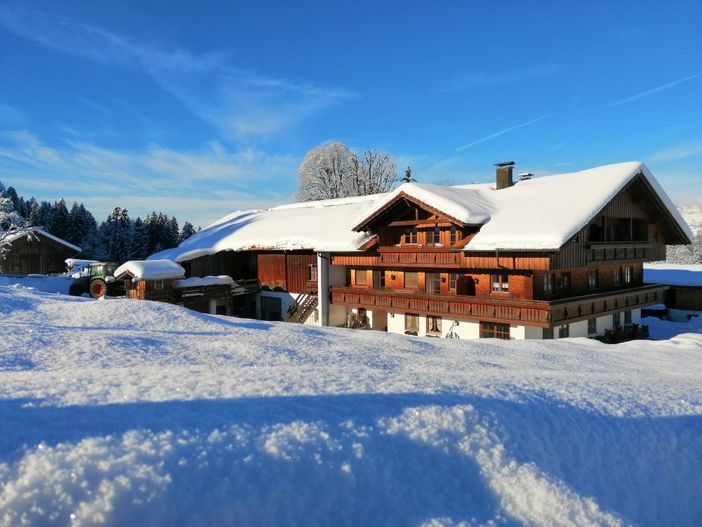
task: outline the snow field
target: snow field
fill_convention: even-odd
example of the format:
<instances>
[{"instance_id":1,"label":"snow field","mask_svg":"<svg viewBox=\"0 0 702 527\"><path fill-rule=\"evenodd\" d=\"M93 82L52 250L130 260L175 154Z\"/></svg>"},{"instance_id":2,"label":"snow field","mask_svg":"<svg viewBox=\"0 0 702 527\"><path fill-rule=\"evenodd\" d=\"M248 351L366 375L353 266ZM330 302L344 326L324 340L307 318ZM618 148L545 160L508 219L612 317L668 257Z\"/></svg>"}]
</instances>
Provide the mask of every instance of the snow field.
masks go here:
<instances>
[{"instance_id":1,"label":"snow field","mask_svg":"<svg viewBox=\"0 0 702 527\"><path fill-rule=\"evenodd\" d=\"M665 341L610 346L580 338L560 341L451 341L200 315L171 305L123 300L96 301L45 294L17 287L0 287L0 525L422 525L697 525L702 523L699 484L702 473L702 334L687 333Z\"/></svg>"}]
</instances>

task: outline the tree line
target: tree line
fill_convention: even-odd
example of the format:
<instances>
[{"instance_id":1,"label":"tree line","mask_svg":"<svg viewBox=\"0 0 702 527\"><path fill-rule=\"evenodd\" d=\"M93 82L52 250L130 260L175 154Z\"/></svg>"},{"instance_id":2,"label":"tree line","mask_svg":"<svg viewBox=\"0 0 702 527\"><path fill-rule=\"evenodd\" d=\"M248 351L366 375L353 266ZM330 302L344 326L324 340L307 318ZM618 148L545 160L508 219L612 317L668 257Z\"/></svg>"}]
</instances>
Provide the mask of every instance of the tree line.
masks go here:
<instances>
[{"instance_id":1,"label":"tree line","mask_svg":"<svg viewBox=\"0 0 702 527\"><path fill-rule=\"evenodd\" d=\"M74 202L70 209L63 198L51 203L45 200L39 201L33 197L26 199L11 186L6 188L0 181L0 195L7 209L12 209L18 218L26 224L40 228L81 248L80 257L84 258L122 263L129 260L141 260L156 252L177 246L196 232L193 225L186 221L180 229L175 215L171 217L161 212L152 212L144 218L131 219L126 208L115 207L105 220L98 224L93 214L82 203Z\"/></svg>"}]
</instances>

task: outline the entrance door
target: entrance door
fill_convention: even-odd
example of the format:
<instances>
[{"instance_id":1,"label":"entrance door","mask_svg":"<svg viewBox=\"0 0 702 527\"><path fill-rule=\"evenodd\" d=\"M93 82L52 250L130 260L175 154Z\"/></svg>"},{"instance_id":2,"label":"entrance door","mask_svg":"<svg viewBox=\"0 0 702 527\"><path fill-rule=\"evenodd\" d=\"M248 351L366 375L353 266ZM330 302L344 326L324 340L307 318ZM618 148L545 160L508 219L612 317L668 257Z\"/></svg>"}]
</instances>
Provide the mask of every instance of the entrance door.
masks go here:
<instances>
[{"instance_id":1,"label":"entrance door","mask_svg":"<svg viewBox=\"0 0 702 527\"><path fill-rule=\"evenodd\" d=\"M458 277L457 282L457 294L462 295L475 296L475 281L472 276L467 276L463 275Z\"/></svg>"}]
</instances>

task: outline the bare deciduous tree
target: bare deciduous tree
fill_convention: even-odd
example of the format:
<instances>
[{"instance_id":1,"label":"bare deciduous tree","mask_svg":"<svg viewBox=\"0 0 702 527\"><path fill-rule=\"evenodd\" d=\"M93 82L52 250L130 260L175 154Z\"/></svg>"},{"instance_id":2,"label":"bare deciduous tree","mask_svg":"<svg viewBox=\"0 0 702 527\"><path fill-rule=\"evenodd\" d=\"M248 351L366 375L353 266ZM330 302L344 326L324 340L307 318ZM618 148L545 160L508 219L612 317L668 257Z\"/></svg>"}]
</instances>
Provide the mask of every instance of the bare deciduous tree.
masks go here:
<instances>
[{"instance_id":1,"label":"bare deciduous tree","mask_svg":"<svg viewBox=\"0 0 702 527\"><path fill-rule=\"evenodd\" d=\"M370 150L365 152L361 159L345 145L336 141L326 145L314 148L307 153L299 169L299 179L296 197L298 201L307 201L373 194L389 191L397 180L394 159L388 154Z\"/></svg>"},{"instance_id":2,"label":"bare deciduous tree","mask_svg":"<svg viewBox=\"0 0 702 527\"><path fill-rule=\"evenodd\" d=\"M0 196L0 270L2 270L2 261L12 242L20 237L25 236L32 239L33 234L30 226L16 211L10 198Z\"/></svg>"}]
</instances>

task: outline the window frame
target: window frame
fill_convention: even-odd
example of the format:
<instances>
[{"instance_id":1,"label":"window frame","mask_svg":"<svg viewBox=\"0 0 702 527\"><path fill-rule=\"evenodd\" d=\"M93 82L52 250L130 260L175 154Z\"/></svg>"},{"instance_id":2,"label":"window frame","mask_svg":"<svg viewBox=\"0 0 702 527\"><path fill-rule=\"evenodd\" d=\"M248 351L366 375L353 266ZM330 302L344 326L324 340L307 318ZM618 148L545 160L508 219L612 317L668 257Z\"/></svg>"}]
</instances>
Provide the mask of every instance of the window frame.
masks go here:
<instances>
[{"instance_id":1,"label":"window frame","mask_svg":"<svg viewBox=\"0 0 702 527\"><path fill-rule=\"evenodd\" d=\"M599 269L591 269L588 273L588 290L595 290L599 289Z\"/></svg>"},{"instance_id":2,"label":"window frame","mask_svg":"<svg viewBox=\"0 0 702 527\"><path fill-rule=\"evenodd\" d=\"M404 235L404 245L418 245L418 230L415 226L415 228L409 228L405 229Z\"/></svg>"},{"instance_id":3,"label":"window frame","mask_svg":"<svg viewBox=\"0 0 702 527\"><path fill-rule=\"evenodd\" d=\"M419 314L411 313L404 313L404 322L405 334L418 335L419 331ZM415 321L410 324L407 323L413 321Z\"/></svg>"},{"instance_id":4,"label":"window frame","mask_svg":"<svg viewBox=\"0 0 702 527\"><path fill-rule=\"evenodd\" d=\"M622 283L627 286L631 285L633 281L633 267L631 266L625 266L623 267L622 276Z\"/></svg>"},{"instance_id":5,"label":"window frame","mask_svg":"<svg viewBox=\"0 0 702 527\"><path fill-rule=\"evenodd\" d=\"M416 271L405 271L404 274L403 278L404 282L404 288L413 289L418 289L419 287L419 279L418 281L419 273ZM407 279L408 275L412 275L415 277L414 280L414 285L408 285L408 281Z\"/></svg>"},{"instance_id":6,"label":"window frame","mask_svg":"<svg viewBox=\"0 0 702 527\"><path fill-rule=\"evenodd\" d=\"M426 315L426 331L427 335L438 336L442 336L442 317L435 315Z\"/></svg>"},{"instance_id":7,"label":"window frame","mask_svg":"<svg viewBox=\"0 0 702 527\"><path fill-rule=\"evenodd\" d=\"M510 329L510 324L494 322L480 321L480 338L496 338L504 340L511 340Z\"/></svg>"},{"instance_id":8,"label":"window frame","mask_svg":"<svg viewBox=\"0 0 702 527\"><path fill-rule=\"evenodd\" d=\"M544 273L543 289L544 295L549 297L554 295L555 291L555 273Z\"/></svg>"},{"instance_id":9,"label":"window frame","mask_svg":"<svg viewBox=\"0 0 702 527\"><path fill-rule=\"evenodd\" d=\"M367 286L368 284L367 274L367 270L360 270L356 269L354 273L354 285L359 286ZM363 276L363 281L359 281L359 276Z\"/></svg>"},{"instance_id":10,"label":"window frame","mask_svg":"<svg viewBox=\"0 0 702 527\"><path fill-rule=\"evenodd\" d=\"M509 293L509 274L491 274L491 293L504 294Z\"/></svg>"},{"instance_id":11,"label":"window frame","mask_svg":"<svg viewBox=\"0 0 702 527\"><path fill-rule=\"evenodd\" d=\"M441 294L441 277L440 273L434 272L425 272L425 292L429 294Z\"/></svg>"},{"instance_id":12,"label":"window frame","mask_svg":"<svg viewBox=\"0 0 702 527\"><path fill-rule=\"evenodd\" d=\"M620 267L615 267L613 270L613 281L614 287L620 287L623 285L622 276L622 268Z\"/></svg>"}]
</instances>

